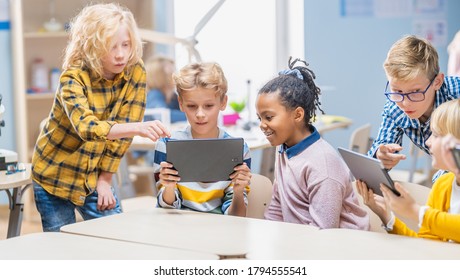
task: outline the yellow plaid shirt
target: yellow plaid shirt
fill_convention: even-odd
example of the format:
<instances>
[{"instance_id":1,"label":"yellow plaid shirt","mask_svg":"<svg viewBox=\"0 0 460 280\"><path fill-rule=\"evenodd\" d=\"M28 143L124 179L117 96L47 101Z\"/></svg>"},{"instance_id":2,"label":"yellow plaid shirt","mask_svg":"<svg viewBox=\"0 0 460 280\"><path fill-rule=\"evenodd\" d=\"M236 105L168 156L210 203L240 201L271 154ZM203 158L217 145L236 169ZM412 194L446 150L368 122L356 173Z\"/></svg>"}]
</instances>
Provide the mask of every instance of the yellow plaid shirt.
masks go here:
<instances>
[{"instance_id":1,"label":"yellow plaid shirt","mask_svg":"<svg viewBox=\"0 0 460 280\"><path fill-rule=\"evenodd\" d=\"M60 89L57 93L47 122L37 140L32 160L32 178L49 193L70 201L76 205L83 206L86 196L95 190L99 173L105 171L113 173L117 171L121 159L131 143L132 138L125 138L117 140L108 140L107 135L114 124L142 121L146 102L146 75L143 63L139 62L129 70L119 74L111 81L104 79L96 81L91 78L89 70L75 69L65 71L60 77Z\"/></svg>"}]
</instances>

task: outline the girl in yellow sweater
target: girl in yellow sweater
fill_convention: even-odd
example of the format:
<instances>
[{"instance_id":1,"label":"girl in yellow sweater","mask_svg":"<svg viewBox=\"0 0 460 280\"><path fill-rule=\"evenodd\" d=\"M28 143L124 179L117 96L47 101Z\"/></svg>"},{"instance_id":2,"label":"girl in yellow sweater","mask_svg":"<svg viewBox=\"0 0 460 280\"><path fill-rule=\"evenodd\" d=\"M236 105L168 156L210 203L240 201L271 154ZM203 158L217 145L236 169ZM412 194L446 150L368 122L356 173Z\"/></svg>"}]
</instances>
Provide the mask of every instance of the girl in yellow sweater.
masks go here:
<instances>
[{"instance_id":1,"label":"girl in yellow sweater","mask_svg":"<svg viewBox=\"0 0 460 280\"><path fill-rule=\"evenodd\" d=\"M368 190L366 184L360 181L357 182L358 191L363 198L364 203L378 215L389 233L448 241L460 242L460 177L456 176L458 169L451 164L452 160L447 156L453 156L446 154L446 139L453 137L460 139L460 100L456 99L444 103L434 110L431 117L431 124L432 134L426 142L432 156L432 166L435 168L449 170L450 172L443 175L437 179L433 186L425 206L418 205L409 193L400 184L395 183L396 189L401 193L399 197L393 194L388 187L382 184L381 187L384 197L373 194L372 190ZM419 222L419 231L415 232L405 225L402 221L395 217L393 212L402 217L406 217Z\"/></svg>"}]
</instances>

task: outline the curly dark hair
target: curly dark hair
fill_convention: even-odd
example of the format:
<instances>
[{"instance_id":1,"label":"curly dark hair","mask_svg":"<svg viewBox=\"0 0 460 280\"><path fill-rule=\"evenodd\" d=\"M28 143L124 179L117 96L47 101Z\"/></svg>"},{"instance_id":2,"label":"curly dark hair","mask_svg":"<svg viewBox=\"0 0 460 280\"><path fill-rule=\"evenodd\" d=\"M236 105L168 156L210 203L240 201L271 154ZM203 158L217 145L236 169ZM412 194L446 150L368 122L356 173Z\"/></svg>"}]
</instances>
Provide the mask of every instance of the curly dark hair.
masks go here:
<instances>
[{"instance_id":1,"label":"curly dark hair","mask_svg":"<svg viewBox=\"0 0 460 280\"><path fill-rule=\"evenodd\" d=\"M278 93L282 104L291 111L298 107L303 108L305 113L304 116L305 124L308 128L316 116L316 112L317 108L323 115L324 113L320 106L319 96L321 92L320 88L314 83L315 76L314 72L306 67L310 64L298 58L292 61L292 57L290 57L288 63L289 69L281 72L280 75L274 78L268 82L260 89L258 94L263 94ZM303 64L303 65L294 66L299 62ZM302 80L300 77L301 74Z\"/></svg>"}]
</instances>

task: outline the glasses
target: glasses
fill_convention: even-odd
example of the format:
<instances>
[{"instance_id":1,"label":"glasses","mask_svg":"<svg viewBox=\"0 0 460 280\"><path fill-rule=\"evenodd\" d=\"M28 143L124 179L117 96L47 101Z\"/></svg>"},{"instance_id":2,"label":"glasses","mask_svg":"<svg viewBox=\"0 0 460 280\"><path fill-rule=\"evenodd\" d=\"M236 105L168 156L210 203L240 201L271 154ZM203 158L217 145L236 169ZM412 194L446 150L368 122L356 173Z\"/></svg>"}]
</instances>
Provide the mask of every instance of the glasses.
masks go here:
<instances>
[{"instance_id":1,"label":"glasses","mask_svg":"<svg viewBox=\"0 0 460 280\"><path fill-rule=\"evenodd\" d=\"M436 77L437 76L435 76L424 91L420 91L408 93L387 92L388 87L389 83L388 80L385 89L385 95L390 101L398 103L403 101L406 96L410 101L415 102L420 102L424 100L425 100L425 94L432 84Z\"/></svg>"},{"instance_id":2,"label":"glasses","mask_svg":"<svg viewBox=\"0 0 460 280\"><path fill-rule=\"evenodd\" d=\"M8 164L6 170L6 175L9 175L14 174L18 172L22 172L26 170L25 165L24 163L16 163L14 164Z\"/></svg>"}]
</instances>

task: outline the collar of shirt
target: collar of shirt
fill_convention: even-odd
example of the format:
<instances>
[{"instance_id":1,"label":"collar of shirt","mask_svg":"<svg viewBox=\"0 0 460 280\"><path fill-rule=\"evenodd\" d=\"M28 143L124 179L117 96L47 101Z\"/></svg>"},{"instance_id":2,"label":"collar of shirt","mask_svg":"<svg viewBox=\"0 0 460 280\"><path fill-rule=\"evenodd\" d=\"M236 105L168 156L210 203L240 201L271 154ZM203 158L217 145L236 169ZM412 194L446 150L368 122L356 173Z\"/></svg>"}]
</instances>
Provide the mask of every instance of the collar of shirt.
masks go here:
<instances>
[{"instance_id":1,"label":"collar of shirt","mask_svg":"<svg viewBox=\"0 0 460 280\"><path fill-rule=\"evenodd\" d=\"M114 83L114 84L118 82L122 79L125 79L123 80L128 81L129 74L127 69L125 69L125 70L119 73L114 76L113 80L108 80L104 78L101 78L104 80L109 83Z\"/></svg>"},{"instance_id":2,"label":"collar of shirt","mask_svg":"<svg viewBox=\"0 0 460 280\"><path fill-rule=\"evenodd\" d=\"M316 128L312 125L310 125L311 133L311 135L310 135L295 145L291 147L287 148L285 144L280 145L279 153L283 153L285 152L288 158L289 159L297 155L308 148L310 146L314 143L320 139L320 135Z\"/></svg>"},{"instance_id":3,"label":"collar of shirt","mask_svg":"<svg viewBox=\"0 0 460 280\"><path fill-rule=\"evenodd\" d=\"M111 80L105 79L107 78L102 77L96 80L92 79L94 81L98 82L101 80L103 80L105 84L113 84L118 82L122 79L125 79L123 80L128 81L131 69L126 69L126 67L123 71L115 75L113 79ZM94 78L94 73L86 67L85 67L81 70L89 72L90 76L90 77Z\"/></svg>"}]
</instances>

